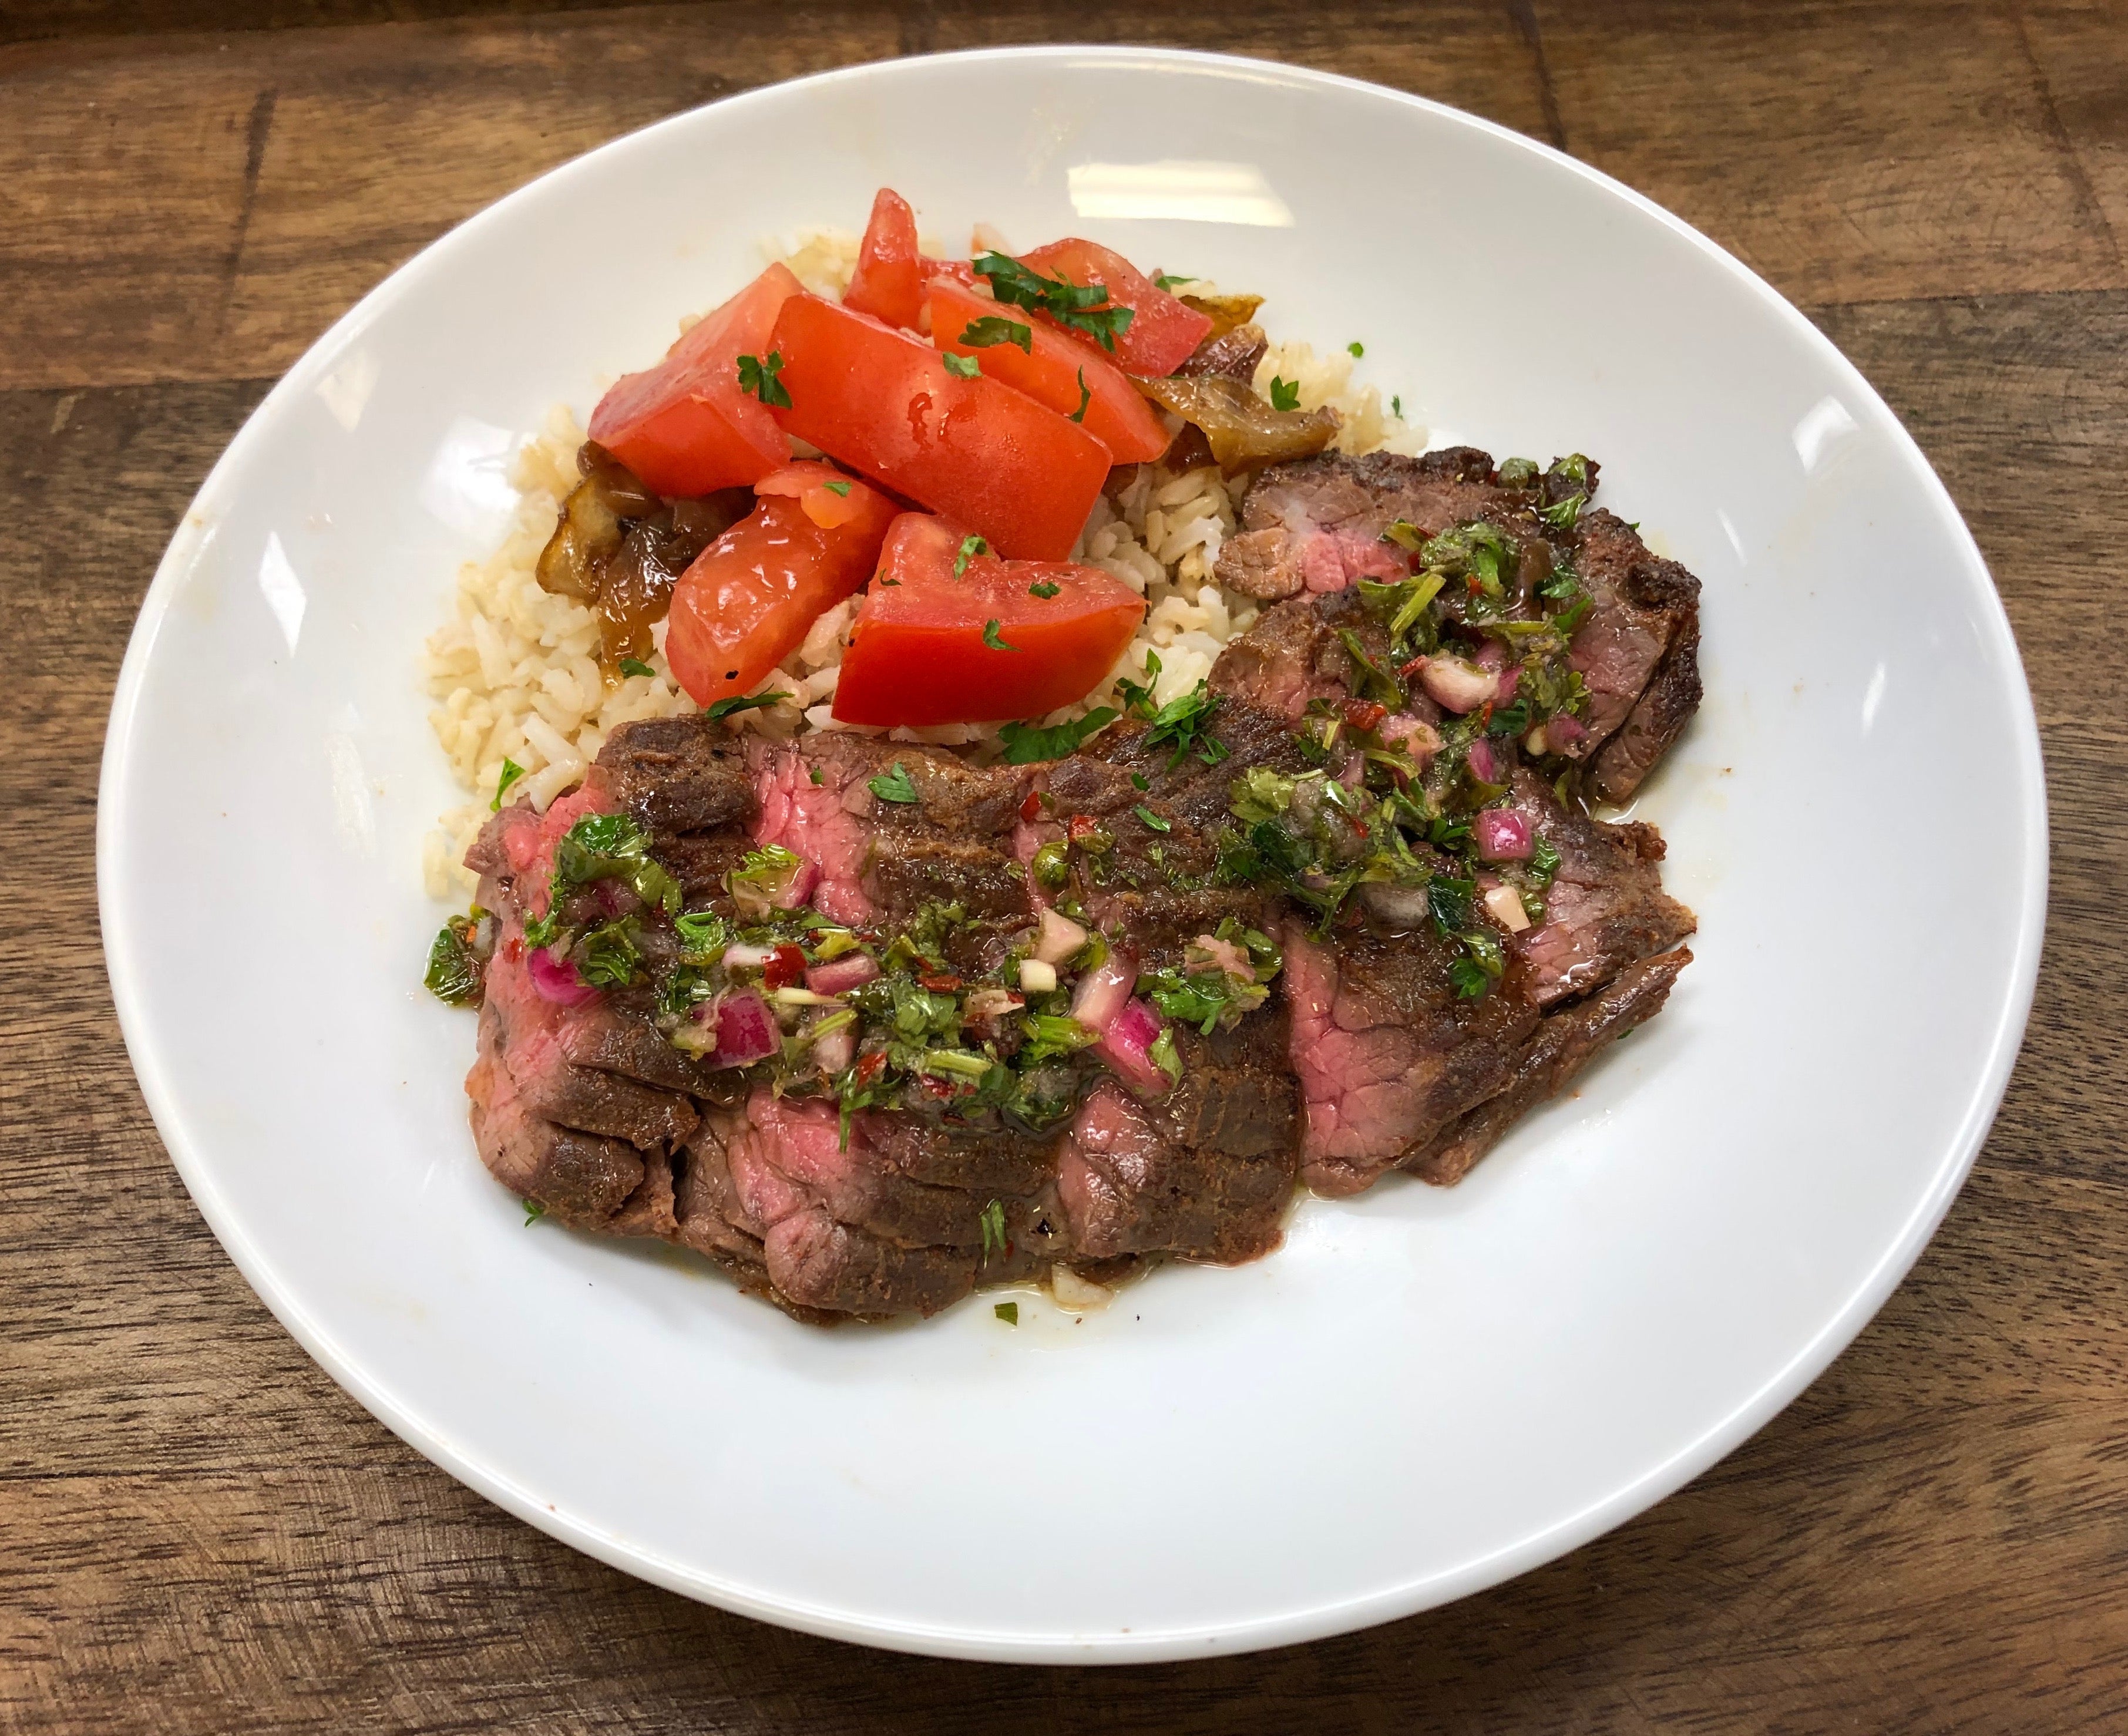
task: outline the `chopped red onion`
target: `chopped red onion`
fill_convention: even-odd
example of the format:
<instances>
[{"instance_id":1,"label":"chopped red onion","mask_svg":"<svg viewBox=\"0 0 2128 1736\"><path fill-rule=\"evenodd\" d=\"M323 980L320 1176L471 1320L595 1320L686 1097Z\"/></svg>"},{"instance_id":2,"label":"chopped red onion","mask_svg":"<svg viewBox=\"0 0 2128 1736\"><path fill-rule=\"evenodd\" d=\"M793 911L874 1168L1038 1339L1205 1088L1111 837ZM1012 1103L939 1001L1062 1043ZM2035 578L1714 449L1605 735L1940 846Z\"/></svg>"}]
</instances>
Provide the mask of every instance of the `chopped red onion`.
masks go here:
<instances>
[{"instance_id":1,"label":"chopped red onion","mask_svg":"<svg viewBox=\"0 0 2128 1736\"><path fill-rule=\"evenodd\" d=\"M1104 963L1082 977L1075 993L1071 1014L1090 1029L1104 1034L1129 1002L1138 973L1134 960L1119 951L1113 951Z\"/></svg>"},{"instance_id":2,"label":"chopped red onion","mask_svg":"<svg viewBox=\"0 0 2128 1736\"><path fill-rule=\"evenodd\" d=\"M1171 1083L1149 1052L1164 1028L1158 1014L1145 999L1133 998L1117 1014L1095 1048L1095 1052L1128 1084L1142 1094L1162 1094L1171 1089Z\"/></svg>"},{"instance_id":3,"label":"chopped red onion","mask_svg":"<svg viewBox=\"0 0 2128 1736\"><path fill-rule=\"evenodd\" d=\"M557 959L547 948L529 949L525 956L534 990L542 999L565 1007L574 1007L597 998L601 990L583 982L573 965L565 959Z\"/></svg>"},{"instance_id":4,"label":"chopped red onion","mask_svg":"<svg viewBox=\"0 0 2128 1736\"><path fill-rule=\"evenodd\" d=\"M1062 964L1085 946L1089 936L1086 929L1052 908L1045 907L1040 913L1040 924L1033 956L1039 961L1054 965Z\"/></svg>"},{"instance_id":5,"label":"chopped red onion","mask_svg":"<svg viewBox=\"0 0 2128 1736\"><path fill-rule=\"evenodd\" d=\"M1548 747L1555 752L1565 752L1580 744L1588 738L1589 732L1585 724L1570 714L1561 713L1547 719L1543 726Z\"/></svg>"},{"instance_id":6,"label":"chopped red onion","mask_svg":"<svg viewBox=\"0 0 2128 1736\"><path fill-rule=\"evenodd\" d=\"M726 996L717 1008L717 1046L709 1065L720 1068L743 1066L776 1054L781 1048L781 1031L766 1002L755 991L745 990Z\"/></svg>"},{"instance_id":7,"label":"chopped red onion","mask_svg":"<svg viewBox=\"0 0 2128 1736\"><path fill-rule=\"evenodd\" d=\"M831 1074L839 1073L850 1065L855 1055L858 1032L857 1023L853 1020L817 1039L812 1045L813 1060L822 1070Z\"/></svg>"},{"instance_id":8,"label":"chopped red onion","mask_svg":"<svg viewBox=\"0 0 2128 1736\"><path fill-rule=\"evenodd\" d=\"M1498 785L1504 781L1503 769L1499 755L1489 738L1480 736L1471 741L1468 751L1468 762L1472 776L1486 785Z\"/></svg>"},{"instance_id":9,"label":"chopped red onion","mask_svg":"<svg viewBox=\"0 0 2128 1736\"><path fill-rule=\"evenodd\" d=\"M824 994L842 994L876 979L881 974L880 966L871 956L860 951L810 967L805 973L805 984L810 990Z\"/></svg>"},{"instance_id":10,"label":"chopped red onion","mask_svg":"<svg viewBox=\"0 0 2128 1736\"><path fill-rule=\"evenodd\" d=\"M1426 693L1446 709L1461 714L1477 709L1494 696L1498 679L1494 673L1460 657L1437 655L1422 659L1418 681Z\"/></svg>"},{"instance_id":11,"label":"chopped red onion","mask_svg":"<svg viewBox=\"0 0 2128 1736\"><path fill-rule=\"evenodd\" d=\"M1385 719L1377 731L1385 745L1413 760L1423 768L1442 745L1439 734L1429 724L1416 718L1399 714Z\"/></svg>"},{"instance_id":12,"label":"chopped red onion","mask_svg":"<svg viewBox=\"0 0 2128 1736\"><path fill-rule=\"evenodd\" d=\"M1522 814L1510 809L1487 809L1477 813L1473 823L1473 832L1480 859L1490 861L1526 861L1533 852L1533 839L1530 823Z\"/></svg>"},{"instance_id":13,"label":"chopped red onion","mask_svg":"<svg viewBox=\"0 0 2128 1736\"><path fill-rule=\"evenodd\" d=\"M1496 704L1505 704L1512 700L1518 689L1522 671L1521 666L1516 665L1503 671L1499 677L1494 696Z\"/></svg>"},{"instance_id":14,"label":"chopped red onion","mask_svg":"<svg viewBox=\"0 0 2128 1736\"><path fill-rule=\"evenodd\" d=\"M761 946L743 943L735 943L726 948L722 960L727 967L734 969L760 968L766 965L774 956L776 949L772 946Z\"/></svg>"},{"instance_id":15,"label":"chopped red onion","mask_svg":"<svg viewBox=\"0 0 2128 1736\"><path fill-rule=\"evenodd\" d=\"M1474 659L1478 667L1492 671L1500 671L1508 662L1506 647L1499 639L1488 638L1481 645Z\"/></svg>"}]
</instances>

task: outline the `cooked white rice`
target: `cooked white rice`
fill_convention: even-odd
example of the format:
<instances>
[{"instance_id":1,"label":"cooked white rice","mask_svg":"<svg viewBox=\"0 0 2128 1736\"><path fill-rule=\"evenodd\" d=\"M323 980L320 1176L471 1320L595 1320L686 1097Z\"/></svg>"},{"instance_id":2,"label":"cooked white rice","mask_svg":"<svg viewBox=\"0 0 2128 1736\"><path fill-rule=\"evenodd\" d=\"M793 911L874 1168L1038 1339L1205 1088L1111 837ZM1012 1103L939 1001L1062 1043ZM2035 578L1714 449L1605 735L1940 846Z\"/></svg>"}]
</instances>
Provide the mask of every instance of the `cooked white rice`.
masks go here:
<instances>
[{"instance_id":1,"label":"cooked white rice","mask_svg":"<svg viewBox=\"0 0 2128 1736\"><path fill-rule=\"evenodd\" d=\"M511 530L487 558L460 567L454 618L427 639L425 666L435 705L430 720L468 801L445 813L424 845L424 877L432 896L460 900L475 884L462 858L483 821L506 758L526 773L513 787L540 809L579 780L614 727L643 718L691 714L696 707L672 678L663 655L663 623L653 628L652 675L606 678L598 666L599 624L589 607L540 589L534 571L564 496L577 478L574 457L585 435L572 410L558 406L517 453L511 481L520 494ZM1142 676L1148 652L1161 659L1154 692L1163 703L1195 685L1230 638L1252 622L1258 605L1212 581L1222 540L1234 530L1242 481L1229 484L1210 466L1178 475L1147 465L1115 499L1098 500L1074 557L1107 570L1147 598L1147 618L1107 686L1044 721L1058 722L1117 700L1115 680ZM1343 417L1338 450L1420 452L1426 432L1385 410L1375 387L1352 384L1353 358L1341 349L1320 356L1304 343L1273 344L1256 373L1259 391L1275 375L1297 385L1302 409L1331 404ZM802 728L840 729L829 709L856 599L823 615L795 656L761 685L791 693L789 701L739 715L727 726L786 738ZM810 230L763 247L814 292L840 299L854 267L859 238L848 230ZM979 753L997 743L994 725L893 730L893 738L971 747ZM973 250L1005 244L996 232L979 226Z\"/></svg>"}]
</instances>

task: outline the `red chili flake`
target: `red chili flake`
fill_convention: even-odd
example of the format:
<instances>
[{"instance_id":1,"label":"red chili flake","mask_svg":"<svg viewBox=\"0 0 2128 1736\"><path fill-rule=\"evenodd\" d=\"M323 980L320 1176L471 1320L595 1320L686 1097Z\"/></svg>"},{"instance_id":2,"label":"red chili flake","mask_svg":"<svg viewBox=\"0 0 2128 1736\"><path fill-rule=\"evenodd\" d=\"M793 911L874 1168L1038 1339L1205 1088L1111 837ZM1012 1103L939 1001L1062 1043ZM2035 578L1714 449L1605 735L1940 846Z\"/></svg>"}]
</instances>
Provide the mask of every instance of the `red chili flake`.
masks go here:
<instances>
[{"instance_id":1,"label":"red chili flake","mask_svg":"<svg viewBox=\"0 0 2128 1736\"><path fill-rule=\"evenodd\" d=\"M1494 701L1487 700L1482 707L1479 717L1480 730L1482 734L1489 729L1494 710Z\"/></svg>"},{"instance_id":2,"label":"red chili flake","mask_svg":"<svg viewBox=\"0 0 2128 1736\"><path fill-rule=\"evenodd\" d=\"M1482 586L1481 579L1475 573L1466 576L1465 584L1468 594L1475 596L1481 592Z\"/></svg>"},{"instance_id":3,"label":"red chili flake","mask_svg":"<svg viewBox=\"0 0 2128 1736\"><path fill-rule=\"evenodd\" d=\"M796 944L779 944L763 967L763 984L771 991L802 983L806 970L806 963L803 952Z\"/></svg>"},{"instance_id":4,"label":"red chili flake","mask_svg":"<svg viewBox=\"0 0 2128 1736\"><path fill-rule=\"evenodd\" d=\"M876 1050L862 1055L856 1065L855 1079L859 1087L868 1085L884 1069L886 1059L885 1051Z\"/></svg>"},{"instance_id":5,"label":"red chili flake","mask_svg":"<svg viewBox=\"0 0 2128 1736\"><path fill-rule=\"evenodd\" d=\"M1094 817L1084 814L1075 814L1070 817L1067 828L1069 840L1074 843L1081 842L1100 831L1099 823Z\"/></svg>"},{"instance_id":6,"label":"red chili flake","mask_svg":"<svg viewBox=\"0 0 2128 1736\"><path fill-rule=\"evenodd\" d=\"M1367 823L1361 821L1354 821L1353 825L1356 836L1363 841L1370 837L1370 831Z\"/></svg>"},{"instance_id":7,"label":"red chili flake","mask_svg":"<svg viewBox=\"0 0 2128 1736\"><path fill-rule=\"evenodd\" d=\"M1019 818L1024 823L1033 823L1038 819L1040 813L1041 797L1038 792L1030 788L1019 809Z\"/></svg>"},{"instance_id":8,"label":"red chili flake","mask_svg":"<svg viewBox=\"0 0 2128 1736\"><path fill-rule=\"evenodd\" d=\"M1427 660L1423 655L1413 658L1399 668L1399 674L1406 680L1416 679L1421 673Z\"/></svg>"},{"instance_id":9,"label":"red chili flake","mask_svg":"<svg viewBox=\"0 0 2128 1736\"><path fill-rule=\"evenodd\" d=\"M962 987L962 980L957 974L921 972L918 975L918 981L922 987L933 992L950 994L957 992Z\"/></svg>"},{"instance_id":10,"label":"red chili flake","mask_svg":"<svg viewBox=\"0 0 2128 1736\"><path fill-rule=\"evenodd\" d=\"M1344 703L1342 714L1347 723L1356 730L1364 732L1374 730L1387 714L1387 707L1379 703L1351 698Z\"/></svg>"},{"instance_id":11,"label":"red chili flake","mask_svg":"<svg viewBox=\"0 0 2128 1736\"><path fill-rule=\"evenodd\" d=\"M956 1096L962 1088L952 1081L940 1079L930 1074L920 1074L917 1081L925 1095L943 1100Z\"/></svg>"}]
</instances>

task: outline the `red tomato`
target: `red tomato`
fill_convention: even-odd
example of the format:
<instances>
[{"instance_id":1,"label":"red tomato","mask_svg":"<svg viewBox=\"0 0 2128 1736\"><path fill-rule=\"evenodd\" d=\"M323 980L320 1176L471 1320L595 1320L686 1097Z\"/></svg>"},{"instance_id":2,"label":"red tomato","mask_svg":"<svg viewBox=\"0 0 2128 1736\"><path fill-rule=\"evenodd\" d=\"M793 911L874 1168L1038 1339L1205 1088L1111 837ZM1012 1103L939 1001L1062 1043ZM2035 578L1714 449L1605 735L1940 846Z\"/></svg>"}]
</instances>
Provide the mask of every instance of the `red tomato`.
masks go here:
<instances>
[{"instance_id":1,"label":"red tomato","mask_svg":"<svg viewBox=\"0 0 2128 1736\"><path fill-rule=\"evenodd\" d=\"M891 189L882 187L876 194L852 278L844 296L844 306L896 326L914 327L918 320L924 273L914 212L907 202Z\"/></svg>"},{"instance_id":2,"label":"red tomato","mask_svg":"<svg viewBox=\"0 0 2128 1736\"><path fill-rule=\"evenodd\" d=\"M1109 249L1082 239L1066 238L1021 256L1021 263L1038 273L1082 286L1100 282L1107 287L1111 303L1132 308L1133 317L1117 339L1113 360L1127 372L1149 378L1168 376L1195 350L1211 327L1211 320L1165 291ZM1075 333L1077 340L1105 350L1097 339Z\"/></svg>"},{"instance_id":3,"label":"red tomato","mask_svg":"<svg viewBox=\"0 0 2128 1736\"><path fill-rule=\"evenodd\" d=\"M973 554L955 574L968 534L943 519L908 513L895 520L881 550L878 575L864 595L834 698L834 716L846 722L886 727L1037 718L1085 696L1110 675L1144 615L1143 600L1128 586L1100 569L1056 562L1028 562Z\"/></svg>"},{"instance_id":4,"label":"red tomato","mask_svg":"<svg viewBox=\"0 0 2128 1736\"><path fill-rule=\"evenodd\" d=\"M686 332L654 368L623 377L606 394L593 413L588 431L652 489L667 496L694 496L753 482L790 458L789 443L764 404L738 387L736 357L765 354L779 308L802 287L787 268L777 263Z\"/></svg>"},{"instance_id":5,"label":"red tomato","mask_svg":"<svg viewBox=\"0 0 2128 1736\"><path fill-rule=\"evenodd\" d=\"M1052 560L1068 553L1110 468L1108 448L1067 418L992 379L953 376L929 344L807 293L785 302L771 342L783 360L780 379L792 402L774 412L781 427L891 489L972 527L1005 555Z\"/></svg>"},{"instance_id":6,"label":"red tomato","mask_svg":"<svg viewBox=\"0 0 2128 1736\"><path fill-rule=\"evenodd\" d=\"M1128 379L1116 368L1020 310L983 299L946 278L934 278L925 288L933 345L978 358L984 373L1069 416L1081 410L1082 379L1086 394L1081 425L1107 447L1115 463L1136 462L1159 458L1171 441L1165 425ZM980 348L967 342L964 335L973 320L1000 316L1020 325L1030 333L1028 352L1009 342Z\"/></svg>"},{"instance_id":7,"label":"red tomato","mask_svg":"<svg viewBox=\"0 0 2128 1736\"><path fill-rule=\"evenodd\" d=\"M667 661L680 685L701 704L748 693L796 648L819 614L853 593L872 572L883 538L899 509L878 491L821 463L800 462L763 478L756 486L759 499L755 511L707 547L674 584L665 647Z\"/></svg>"}]
</instances>

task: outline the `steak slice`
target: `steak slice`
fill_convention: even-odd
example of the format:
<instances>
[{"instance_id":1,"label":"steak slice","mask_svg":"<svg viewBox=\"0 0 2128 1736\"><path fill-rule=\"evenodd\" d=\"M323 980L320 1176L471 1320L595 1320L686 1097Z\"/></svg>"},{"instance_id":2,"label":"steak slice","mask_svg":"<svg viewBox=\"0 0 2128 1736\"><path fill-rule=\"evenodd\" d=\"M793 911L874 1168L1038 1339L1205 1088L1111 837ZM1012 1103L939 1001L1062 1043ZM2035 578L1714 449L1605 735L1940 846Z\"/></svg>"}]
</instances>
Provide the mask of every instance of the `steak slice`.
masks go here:
<instances>
[{"instance_id":1,"label":"steak slice","mask_svg":"<svg viewBox=\"0 0 2128 1736\"><path fill-rule=\"evenodd\" d=\"M1560 855L1560 863L1546 896L1546 920L1513 937L1511 947L1532 970L1531 997L1544 1008L1592 991L1636 960L1667 950L1694 931L1693 913L1662 891L1659 867L1665 847L1654 828L1642 823L1610 825L1560 804L1546 782L1526 767L1513 774L1509 803Z\"/></svg>"},{"instance_id":2,"label":"steak slice","mask_svg":"<svg viewBox=\"0 0 2128 1736\"><path fill-rule=\"evenodd\" d=\"M1195 1260L1230 1264L1258 1257L1279 1244L1284 1212L1294 1190L1289 1146L1287 1160L1233 1157L1209 1148L1193 1149L1161 1130L1159 1110L1137 1103L1119 1084L1106 1081L1096 1086L1081 1107L1060 1153L1057 1192L1074 1254L1097 1259L1141 1253L1166 1253Z\"/></svg>"},{"instance_id":3,"label":"steak slice","mask_svg":"<svg viewBox=\"0 0 2128 1736\"><path fill-rule=\"evenodd\" d=\"M497 1181L520 1198L537 1204L559 1221L580 1227L603 1228L644 1182L644 1164L634 1150L624 1142L555 1125L532 1112L500 1057L499 1017L491 1007L482 1008L479 1052L467 1079L472 1131L482 1162Z\"/></svg>"},{"instance_id":4,"label":"steak slice","mask_svg":"<svg viewBox=\"0 0 2128 1736\"><path fill-rule=\"evenodd\" d=\"M1696 709L1703 693L1698 665L1699 581L1680 564L1652 555L1632 527L1601 509L1580 515L1575 532L1575 565L1592 608L1574 636L1568 658L1589 690L1588 738L1570 754L1590 766L1596 794L1613 803L1628 799Z\"/></svg>"},{"instance_id":5,"label":"steak slice","mask_svg":"<svg viewBox=\"0 0 2128 1736\"><path fill-rule=\"evenodd\" d=\"M686 1146L675 1191L676 1240L725 1266L743 1281L765 1290L769 1285L761 1236L746 1228L727 1160L724 1131L718 1117L709 1117L699 1127Z\"/></svg>"},{"instance_id":6,"label":"steak slice","mask_svg":"<svg viewBox=\"0 0 2128 1736\"><path fill-rule=\"evenodd\" d=\"M1506 515L1518 498L1494 484L1490 455L1470 448L1451 448L1413 458L1380 453L1358 457L1334 453L1267 467L1244 500L1239 532L1224 541L1214 572L1219 582L1248 596L1270 600L1343 590L1361 576L1394 581L1408 576L1408 564L1399 550L1381 541L1384 530L1400 518L1428 537L1474 519Z\"/></svg>"},{"instance_id":7,"label":"steak slice","mask_svg":"<svg viewBox=\"0 0 2128 1736\"><path fill-rule=\"evenodd\" d=\"M727 732L705 718L698 715L635 721L615 728L597 757L596 766L615 805L626 809L653 837L745 826L754 818L755 791L745 752Z\"/></svg>"},{"instance_id":8,"label":"steak slice","mask_svg":"<svg viewBox=\"0 0 2128 1736\"><path fill-rule=\"evenodd\" d=\"M1520 1046L1539 1021L1524 971L1513 965L1492 991L1474 1000L1457 995L1450 972L1456 950L1427 927L1396 937L1359 929L1327 946L1311 940L1303 923L1292 919L1285 933L1285 989L1292 1010L1290 1059L1302 1089L1305 1120L1302 1150L1302 1177L1316 1193L1340 1196L1363 1191L1413 1147L1511 1082Z\"/></svg>"},{"instance_id":9,"label":"steak slice","mask_svg":"<svg viewBox=\"0 0 2128 1736\"><path fill-rule=\"evenodd\" d=\"M1185 1026L1174 1027L1181 1077L1175 1089L1148 1111L1158 1131L1181 1145L1238 1159L1274 1160L1283 1165L1290 1185L1297 1166L1300 1116L1299 1084L1287 1064L1290 1022L1285 995L1275 987L1271 1001L1231 1029L1216 1028L1208 1036Z\"/></svg>"},{"instance_id":10,"label":"steak slice","mask_svg":"<svg viewBox=\"0 0 2128 1736\"><path fill-rule=\"evenodd\" d=\"M1454 1184L1497 1143L1515 1121L1536 1104L1561 1092L1612 1042L1622 1037L1661 1011L1679 971L1691 961L1692 953L1682 948L1631 964L1592 995L1545 1016L1517 1060L1514 1079L1506 1089L1464 1115L1404 1160L1401 1166L1437 1186Z\"/></svg>"},{"instance_id":11,"label":"steak slice","mask_svg":"<svg viewBox=\"0 0 2128 1736\"><path fill-rule=\"evenodd\" d=\"M778 1297L803 1307L865 1316L911 1313L929 1316L971 1293L975 1283L976 1255L966 1250L896 1245L837 1220L822 1207L807 1207L793 1212L771 1228L765 1243L767 1270Z\"/></svg>"}]
</instances>

